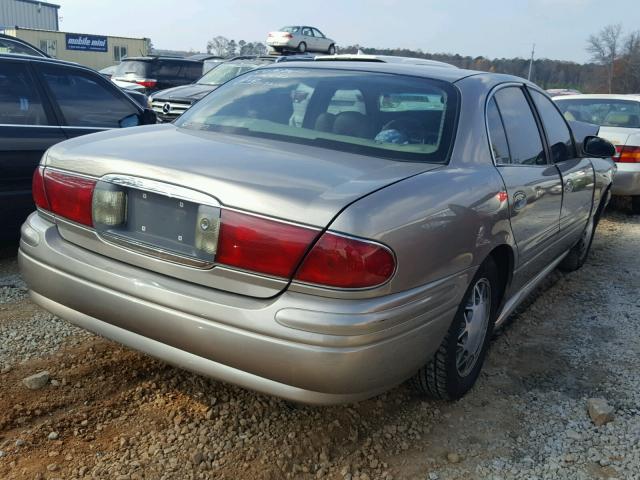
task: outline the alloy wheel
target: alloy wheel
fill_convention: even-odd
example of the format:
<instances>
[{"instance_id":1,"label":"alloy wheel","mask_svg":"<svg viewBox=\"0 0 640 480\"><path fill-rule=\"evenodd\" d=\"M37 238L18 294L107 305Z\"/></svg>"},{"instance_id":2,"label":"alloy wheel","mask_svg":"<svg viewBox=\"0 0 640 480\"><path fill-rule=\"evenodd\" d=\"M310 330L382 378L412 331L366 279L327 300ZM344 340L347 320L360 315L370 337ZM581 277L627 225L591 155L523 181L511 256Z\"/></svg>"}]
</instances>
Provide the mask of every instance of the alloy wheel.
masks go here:
<instances>
[{"instance_id":1,"label":"alloy wheel","mask_svg":"<svg viewBox=\"0 0 640 480\"><path fill-rule=\"evenodd\" d=\"M459 331L456 352L456 366L458 374L463 377L469 374L475 366L482 350L487 332L491 311L491 285L488 279L482 277L476 283L472 289L463 314L464 320Z\"/></svg>"}]
</instances>

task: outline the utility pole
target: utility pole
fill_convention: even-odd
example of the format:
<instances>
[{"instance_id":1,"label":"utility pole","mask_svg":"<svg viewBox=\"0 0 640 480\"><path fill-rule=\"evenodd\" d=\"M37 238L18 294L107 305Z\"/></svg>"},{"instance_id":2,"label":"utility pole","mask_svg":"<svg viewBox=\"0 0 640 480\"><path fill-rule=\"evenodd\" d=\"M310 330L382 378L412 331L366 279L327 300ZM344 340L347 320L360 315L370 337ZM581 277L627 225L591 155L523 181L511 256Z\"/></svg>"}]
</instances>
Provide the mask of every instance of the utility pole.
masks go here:
<instances>
[{"instance_id":1,"label":"utility pole","mask_svg":"<svg viewBox=\"0 0 640 480\"><path fill-rule=\"evenodd\" d=\"M531 80L532 69L534 57L535 49L535 42L532 47L531 56L529 66L528 75L527 79L530 80Z\"/></svg>"}]
</instances>

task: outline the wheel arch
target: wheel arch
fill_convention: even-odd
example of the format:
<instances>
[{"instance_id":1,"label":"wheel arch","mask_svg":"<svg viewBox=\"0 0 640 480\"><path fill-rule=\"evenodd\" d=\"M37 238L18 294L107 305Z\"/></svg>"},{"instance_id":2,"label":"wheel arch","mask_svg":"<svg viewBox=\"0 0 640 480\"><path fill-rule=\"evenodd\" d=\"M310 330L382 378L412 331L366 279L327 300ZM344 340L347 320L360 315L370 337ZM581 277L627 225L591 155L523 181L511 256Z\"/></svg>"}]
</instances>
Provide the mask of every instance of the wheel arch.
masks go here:
<instances>
[{"instance_id":1,"label":"wheel arch","mask_svg":"<svg viewBox=\"0 0 640 480\"><path fill-rule=\"evenodd\" d=\"M487 258L491 258L495 262L500 279L499 291L500 295L500 300L501 306L504 301L506 292L512 280L513 276L515 260L514 252L512 246L506 244L502 244L497 246L488 254Z\"/></svg>"}]
</instances>

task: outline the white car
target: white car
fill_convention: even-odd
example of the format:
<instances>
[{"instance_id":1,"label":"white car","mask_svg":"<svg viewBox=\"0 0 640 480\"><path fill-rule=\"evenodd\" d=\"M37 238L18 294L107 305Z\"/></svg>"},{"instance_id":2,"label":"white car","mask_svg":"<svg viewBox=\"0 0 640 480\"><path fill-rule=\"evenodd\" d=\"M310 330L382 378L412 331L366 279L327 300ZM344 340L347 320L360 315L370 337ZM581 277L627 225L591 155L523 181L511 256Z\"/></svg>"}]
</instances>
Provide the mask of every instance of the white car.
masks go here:
<instances>
[{"instance_id":1,"label":"white car","mask_svg":"<svg viewBox=\"0 0 640 480\"><path fill-rule=\"evenodd\" d=\"M590 95L574 95L553 98L568 121L580 121L600 125L599 135L613 143L616 147L616 154L614 158L617 165L617 171L612 188L613 195L631 196L633 213L640 214L640 95L588 94Z\"/></svg>"},{"instance_id":2,"label":"white car","mask_svg":"<svg viewBox=\"0 0 640 480\"><path fill-rule=\"evenodd\" d=\"M269 32L266 42L267 46L278 52L295 50L302 53L309 51L328 53L330 56L336 53L335 41L325 36L321 31L314 27L308 26L286 26L277 31Z\"/></svg>"}]
</instances>

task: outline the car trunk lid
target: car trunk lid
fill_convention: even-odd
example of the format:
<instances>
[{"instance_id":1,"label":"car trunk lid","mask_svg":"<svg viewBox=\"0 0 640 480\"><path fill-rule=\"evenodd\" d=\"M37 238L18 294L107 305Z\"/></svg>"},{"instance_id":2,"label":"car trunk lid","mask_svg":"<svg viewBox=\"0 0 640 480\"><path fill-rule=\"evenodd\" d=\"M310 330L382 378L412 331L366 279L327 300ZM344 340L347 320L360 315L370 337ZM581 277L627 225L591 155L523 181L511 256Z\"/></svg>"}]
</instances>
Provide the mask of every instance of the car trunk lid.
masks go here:
<instances>
[{"instance_id":1,"label":"car trunk lid","mask_svg":"<svg viewBox=\"0 0 640 480\"><path fill-rule=\"evenodd\" d=\"M195 240L187 236L179 242L188 242L187 250L176 247L177 228L200 221L202 210L216 216L216 208L274 220L283 220L282 224L293 224L302 233L315 232L307 238L308 247L340 211L353 202L374 191L413 175L438 167L433 164L395 161L276 141L209 132L180 129L173 125L139 127L128 132L115 130L64 142L51 149L46 160L47 168L69 171L95 178L124 179L138 179L131 187L129 212L132 230L115 232L147 246L135 255L128 251L131 246L112 241L100 232L83 235L73 224L60 225L61 234L68 240L105 255L196 283L254 296L272 296L285 288L292 274L263 275L237 271L215 264L215 257L206 257L203 265L185 265L175 259L187 255ZM194 194L168 195L153 187L144 198L138 186L144 184L161 184ZM141 229L143 225L157 237L151 242ZM261 223L256 232L270 227ZM172 258L159 253L173 254Z\"/></svg>"}]
</instances>

